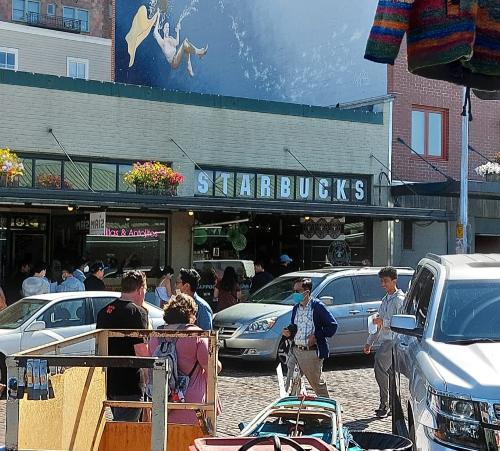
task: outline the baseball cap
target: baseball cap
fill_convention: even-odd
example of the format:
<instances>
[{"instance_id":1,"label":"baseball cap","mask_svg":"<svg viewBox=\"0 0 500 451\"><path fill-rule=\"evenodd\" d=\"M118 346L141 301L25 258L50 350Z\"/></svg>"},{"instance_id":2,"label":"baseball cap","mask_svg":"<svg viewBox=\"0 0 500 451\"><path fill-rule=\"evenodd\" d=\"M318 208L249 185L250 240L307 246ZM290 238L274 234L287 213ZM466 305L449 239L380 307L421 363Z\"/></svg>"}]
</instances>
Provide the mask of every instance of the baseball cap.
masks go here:
<instances>
[{"instance_id":1,"label":"baseball cap","mask_svg":"<svg viewBox=\"0 0 500 451\"><path fill-rule=\"evenodd\" d=\"M284 254L280 256L280 262L283 263L289 263L293 261L287 254Z\"/></svg>"},{"instance_id":2,"label":"baseball cap","mask_svg":"<svg viewBox=\"0 0 500 451\"><path fill-rule=\"evenodd\" d=\"M98 271L103 271L109 268L101 261L93 263L90 267L89 272L92 274L96 273Z\"/></svg>"}]
</instances>

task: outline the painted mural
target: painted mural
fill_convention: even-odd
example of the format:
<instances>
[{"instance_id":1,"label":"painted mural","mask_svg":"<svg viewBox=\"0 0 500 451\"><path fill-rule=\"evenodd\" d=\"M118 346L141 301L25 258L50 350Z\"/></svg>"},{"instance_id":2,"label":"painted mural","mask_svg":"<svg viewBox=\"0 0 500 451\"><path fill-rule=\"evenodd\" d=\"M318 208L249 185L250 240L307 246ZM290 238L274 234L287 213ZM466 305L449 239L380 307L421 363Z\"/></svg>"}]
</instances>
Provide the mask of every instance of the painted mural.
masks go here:
<instances>
[{"instance_id":1,"label":"painted mural","mask_svg":"<svg viewBox=\"0 0 500 451\"><path fill-rule=\"evenodd\" d=\"M364 49L376 6L376 0L120 0L116 0L115 61L116 82L161 87L166 89L322 106L330 106L386 94L386 67L363 59Z\"/></svg>"}]
</instances>

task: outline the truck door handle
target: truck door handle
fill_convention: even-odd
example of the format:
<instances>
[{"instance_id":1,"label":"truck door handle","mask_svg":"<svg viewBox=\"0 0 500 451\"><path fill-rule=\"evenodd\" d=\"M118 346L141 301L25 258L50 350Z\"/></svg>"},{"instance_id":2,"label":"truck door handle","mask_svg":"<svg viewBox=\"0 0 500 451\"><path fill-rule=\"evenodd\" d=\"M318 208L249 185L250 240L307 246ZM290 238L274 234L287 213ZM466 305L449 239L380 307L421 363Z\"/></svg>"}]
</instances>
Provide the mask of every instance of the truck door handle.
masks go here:
<instances>
[{"instance_id":1,"label":"truck door handle","mask_svg":"<svg viewBox=\"0 0 500 451\"><path fill-rule=\"evenodd\" d=\"M398 345L400 348L404 349L408 348L408 344L404 342L399 342Z\"/></svg>"},{"instance_id":2,"label":"truck door handle","mask_svg":"<svg viewBox=\"0 0 500 451\"><path fill-rule=\"evenodd\" d=\"M378 311L378 309L374 308L369 308L368 310L367 308L367 313L374 313Z\"/></svg>"},{"instance_id":3,"label":"truck door handle","mask_svg":"<svg viewBox=\"0 0 500 451\"><path fill-rule=\"evenodd\" d=\"M352 315L355 315L361 313L360 310L351 310L348 312Z\"/></svg>"}]
</instances>

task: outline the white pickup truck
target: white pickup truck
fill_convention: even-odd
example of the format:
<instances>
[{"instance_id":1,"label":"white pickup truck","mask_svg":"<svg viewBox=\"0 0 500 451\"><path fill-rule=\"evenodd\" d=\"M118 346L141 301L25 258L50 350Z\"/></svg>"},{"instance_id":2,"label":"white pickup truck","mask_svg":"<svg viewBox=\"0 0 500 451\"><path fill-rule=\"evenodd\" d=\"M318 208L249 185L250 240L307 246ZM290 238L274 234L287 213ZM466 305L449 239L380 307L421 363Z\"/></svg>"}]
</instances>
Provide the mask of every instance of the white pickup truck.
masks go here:
<instances>
[{"instance_id":1,"label":"white pickup truck","mask_svg":"<svg viewBox=\"0 0 500 451\"><path fill-rule=\"evenodd\" d=\"M396 333L393 350L393 373L391 379L391 408L393 416L393 433L410 436L416 450L500 450L500 254L483 254L439 256L428 254L419 264L407 296L403 314L392 317L391 328Z\"/></svg>"}]
</instances>

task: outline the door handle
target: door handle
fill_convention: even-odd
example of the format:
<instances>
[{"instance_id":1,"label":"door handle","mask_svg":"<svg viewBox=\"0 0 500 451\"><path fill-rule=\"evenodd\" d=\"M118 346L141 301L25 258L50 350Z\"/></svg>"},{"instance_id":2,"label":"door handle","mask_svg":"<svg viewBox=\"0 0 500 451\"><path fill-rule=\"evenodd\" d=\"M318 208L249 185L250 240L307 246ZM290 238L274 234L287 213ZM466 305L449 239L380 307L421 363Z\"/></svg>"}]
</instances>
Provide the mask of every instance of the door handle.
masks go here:
<instances>
[{"instance_id":1,"label":"door handle","mask_svg":"<svg viewBox=\"0 0 500 451\"><path fill-rule=\"evenodd\" d=\"M359 310L351 310L350 309L349 314L354 315L361 313L361 311Z\"/></svg>"},{"instance_id":2,"label":"door handle","mask_svg":"<svg viewBox=\"0 0 500 451\"><path fill-rule=\"evenodd\" d=\"M398 345L400 348L404 349L408 348L408 344L404 342L399 342Z\"/></svg>"},{"instance_id":3,"label":"door handle","mask_svg":"<svg viewBox=\"0 0 500 451\"><path fill-rule=\"evenodd\" d=\"M367 308L367 313L374 313L378 311L378 309L374 308L369 308L368 310Z\"/></svg>"}]
</instances>

